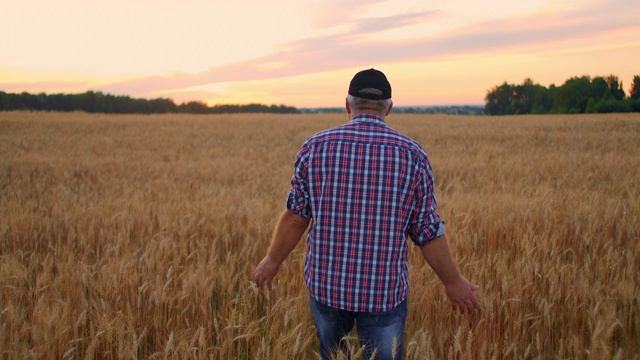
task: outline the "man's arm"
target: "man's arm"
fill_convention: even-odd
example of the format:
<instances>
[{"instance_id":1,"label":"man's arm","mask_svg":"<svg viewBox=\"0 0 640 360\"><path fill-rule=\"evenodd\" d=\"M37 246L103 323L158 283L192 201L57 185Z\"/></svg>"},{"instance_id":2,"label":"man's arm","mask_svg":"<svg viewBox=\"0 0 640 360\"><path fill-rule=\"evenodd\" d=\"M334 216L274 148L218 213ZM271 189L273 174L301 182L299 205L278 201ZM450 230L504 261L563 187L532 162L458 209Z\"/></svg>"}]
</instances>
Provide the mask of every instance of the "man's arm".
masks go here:
<instances>
[{"instance_id":1,"label":"man's arm","mask_svg":"<svg viewBox=\"0 0 640 360\"><path fill-rule=\"evenodd\" d=\"M463 313L467 311L471 314L478 306L478 301L473 293L479 287L471 283L465 278L461 276L451 255L446 235L443 235L421 247L420 247L422 255L427 262L436 273L445 286L447 295L454 308Z\"/></svg>"},{"instance_id":2,"label":"man's arm","mask_svg":"<svg viewBox=\"0 0 640 360\"><path fill-rule=\"evenodd\" d=\"M278 272L281 264L296 246L310 223L310 219L306 219L294 213L287 210L281 216L274 232L271 245L266 255L255 270L254 281L260 289L266 284L270 291L272 287L272 280Z\"/></svg>"}]
</instances>

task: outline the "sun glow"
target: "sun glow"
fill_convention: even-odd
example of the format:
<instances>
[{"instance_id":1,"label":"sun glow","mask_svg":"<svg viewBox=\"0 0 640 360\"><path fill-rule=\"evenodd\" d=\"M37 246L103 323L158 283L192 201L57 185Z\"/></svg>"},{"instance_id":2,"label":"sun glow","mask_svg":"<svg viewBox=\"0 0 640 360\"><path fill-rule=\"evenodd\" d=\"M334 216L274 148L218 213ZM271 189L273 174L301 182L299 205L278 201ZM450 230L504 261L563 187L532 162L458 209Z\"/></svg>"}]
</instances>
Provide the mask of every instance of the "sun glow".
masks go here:
<instances>
[{"instance_id":1,"label":"sun glow","mask_svg":"<svg viewBox=\"0 0 640 360\"><path fill-rule=\"evenodd\" d=\"M92 90L150 98L160 96L172 98L177 101L202 100L208 103L243 102L283 103L295 106L331 106L342 101L346 84L355 71L374 66L392 75L397 102L421 104L481 103L487 89L505 80L518 82L527 77L560 84L571 76L615 74L627 85L638 71L634 59L640 58L640 28L635 20L640 16L640 4L573 0L565 1L537 0L522 4L502 0L488 4L459 0L434 4L411 0L402 3L387 1L345 3L333 0L306 2L288 0L232 2L158 0L152 8L142 1L131 1L30 0L3 4L0 21L9 31L0 49L0 91L19 92L81 92Z\"/></svg>"}]
</instances>

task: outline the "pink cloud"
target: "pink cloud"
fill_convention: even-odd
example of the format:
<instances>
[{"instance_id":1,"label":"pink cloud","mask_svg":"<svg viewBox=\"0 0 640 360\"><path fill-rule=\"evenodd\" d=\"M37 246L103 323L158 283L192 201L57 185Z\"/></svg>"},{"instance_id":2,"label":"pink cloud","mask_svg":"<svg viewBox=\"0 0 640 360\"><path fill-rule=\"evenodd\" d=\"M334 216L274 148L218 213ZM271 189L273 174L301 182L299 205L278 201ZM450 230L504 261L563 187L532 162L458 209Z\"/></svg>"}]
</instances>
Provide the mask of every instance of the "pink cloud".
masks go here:
<instances>
[{"instance_id":1,"label":"pink cloud","mask_svg":"<svg viewBox=\"0 0 640 360\"><path fill-rule=\"evenodd\" d=\"M110 85L104 88L108 90L139 94L145 94L157 89L177 89L213 83L278 78L370 64L394 62L419 59L431 59L454 54L471 53L526 46L564 39L570 39L620 28L635 26L633 21L622 21L614 16L593 17L581 16L550 18L543 22L538 19L517 18L483 23L437 38L422 38L404 41L362 40L359 35L406 25L431 15L425 12L414 16L405 15L401 16L404 21L392 22L388 25L379 19L362 20L354 26L355 31L341 34L308 39L287 44L282 51L268 56L213 68L197 74L178 73L163 77L157 76L138 79Z\"/></svg>"},{"instance_id":2,"label":"pink cloud","mask_svg":"<svg viewBox=\"0 0 640 360\"><path fill-rule=\"evenodd\" d=\"M597 3L594 7L575 10L571 13L537 15L484 22L458 30L437 38L425 37L402 41L379 40L369 35L426 21L439 14L428 12L397 15L384 18L361 19L354 22L350 31L332 35L315 37L286 44L276 53L262 57L217 67L198 73L176 73L165 76L151 76L109 84L101 87L101 91L147 97L158 91L165 92L216 83L271 79L316 73L354 67L366 67L378 64L407 61L436 59L452 55L469 54L526 48L561 41L586 38L612 30L638 27L636 17L640 9L640 3L620 0ZM353 8L361 8L372 2L353 1ZM338 1L332 1L333 6L338 7ZM39 84L29 84L30 89ZM349 8L343 5L339 8Z\"/></svg>"},{"instance_id":3,"label":"pink cloud","mask_svg":"<svg viewBox=\"0 0 640 360\"><path fill-rule=\"evenodd\" d=\"M387 0L317 0L311 8L311 19L314 26L322 28L329 28L351 22L359 14L363 12L366 8L376 4L385 2Z\"/></svg>"}]
</instances>

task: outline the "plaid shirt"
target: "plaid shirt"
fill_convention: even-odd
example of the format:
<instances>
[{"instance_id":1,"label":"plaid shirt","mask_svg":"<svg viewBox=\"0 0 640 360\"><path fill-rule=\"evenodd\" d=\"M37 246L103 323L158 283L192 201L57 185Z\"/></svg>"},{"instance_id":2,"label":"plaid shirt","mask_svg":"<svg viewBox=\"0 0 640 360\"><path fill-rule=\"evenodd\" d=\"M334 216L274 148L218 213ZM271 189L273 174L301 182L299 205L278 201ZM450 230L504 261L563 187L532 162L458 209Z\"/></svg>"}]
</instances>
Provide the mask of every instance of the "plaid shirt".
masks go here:
<instances>
[{"instance_id":1,"label":"plaid shirt","mask_svg":"<svg viewBox=\"0 0 640 360\"><path fill-rule=\"evenodd\" d=\"M294 173L287 201L287 209L303 217L313 219L307 238L307 250L304 273L305 281L312 296L318 301L329 306L349 311L366 312L389 311L405 299L409 290L407 257L408 253L407 235L417 245L423 245L444 234L444 224L436 210L437 205L433 189L433 175L426 152L417 142L387 126L382 118L371 115L357 115L347 124L315 134L307 140L297 154Z\"/></svg>"}]
</instances>

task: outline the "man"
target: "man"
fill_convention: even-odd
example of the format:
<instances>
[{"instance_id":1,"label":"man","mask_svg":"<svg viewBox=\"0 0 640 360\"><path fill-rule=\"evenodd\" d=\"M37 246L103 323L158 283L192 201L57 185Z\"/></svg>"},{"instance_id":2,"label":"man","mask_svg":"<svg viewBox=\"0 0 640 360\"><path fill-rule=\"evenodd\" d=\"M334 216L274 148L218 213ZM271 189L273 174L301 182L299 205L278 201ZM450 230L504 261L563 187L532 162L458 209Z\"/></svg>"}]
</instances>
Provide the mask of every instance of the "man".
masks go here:
<instances>
[{"instance_id":1,"label":"man","mask_svg":"<svg viewBox=\"0 0 640 360\"><path fill-rule=\"evenodd\" d=\"M320 343L320 356L327 360L341 344L341 340L353 327L356 321L359 340L365 347L365 358L374 356L378 359L400 359L407 311L408 277L408 236L420 249L423 256L445 285L447 295L456 310L472 313L479 305L473 293L478 287L460 275L451 255L434 194L432 170L426 153L418 143L386 125L384 120L392 108L391 87L385 75L378 70L368 69L357 73L350 83L346 105L349 120L347 124L321 132L310 137L298 152L285 211L277 224L271 245L265 257L256 268L254 280L260 289L266 284L269 289L280 265L294 248L309 225L304 276L309 292L310 304Z\"/></svg>"}]
</instances>

